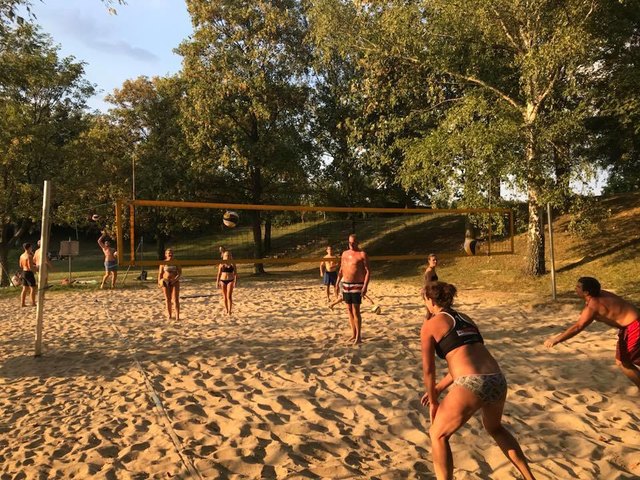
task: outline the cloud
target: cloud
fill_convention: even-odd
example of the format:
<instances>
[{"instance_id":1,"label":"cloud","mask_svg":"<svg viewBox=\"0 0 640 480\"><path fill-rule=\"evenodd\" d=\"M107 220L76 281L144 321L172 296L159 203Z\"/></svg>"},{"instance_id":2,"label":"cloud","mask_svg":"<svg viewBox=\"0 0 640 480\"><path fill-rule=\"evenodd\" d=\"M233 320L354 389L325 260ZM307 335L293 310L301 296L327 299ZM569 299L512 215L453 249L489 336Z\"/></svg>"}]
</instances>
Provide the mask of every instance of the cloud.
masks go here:
<instances>
[{"instance_id":1,"label":"cloud","mask_svg":"<svg viewBox=\"0 0 640 480\"><path fill-rule=\"evenodd\" d=\"M107 14L103 14L98 20L94 17L84 15L77 11L71 10L61 9L57 12L58 20L64 27L68 34L73 36L86 46L96 51L113 55L129 57L137 61L150 62L156 62L160 60L158 56L147 49L135 46L123 40L112 40L112 38L118 36L112 25L108 23L112 19Z\"/></svg>"},{"instance_id":2,"label":"cloud","mask_svg":"<svg viewBox=\"0 0 640 480\"><path fill-rule=\"evenodd\" d=\"M139 61L154 62L159 60L159 57L153 53L143 48L133 46L128 43L123 41L111 42L106 40L94 39L86 39L85 42L88 46L102 52L118 55L124 55Z\"/></svg>"}]
</instances>

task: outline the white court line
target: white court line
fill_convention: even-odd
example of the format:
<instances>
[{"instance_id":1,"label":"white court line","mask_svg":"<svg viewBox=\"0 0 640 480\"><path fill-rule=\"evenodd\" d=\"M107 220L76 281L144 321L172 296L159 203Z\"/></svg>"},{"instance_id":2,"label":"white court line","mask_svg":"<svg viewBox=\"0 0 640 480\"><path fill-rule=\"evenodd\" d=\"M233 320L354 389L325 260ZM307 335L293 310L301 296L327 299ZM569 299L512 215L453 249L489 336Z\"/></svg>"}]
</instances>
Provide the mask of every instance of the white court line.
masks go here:
<instances>
[{"instance_id":1,"label":"white court line","mask_svg":"<svg viewBox=\"0 0 640 480\"><path fill-rule=\"evenodd\" d=\"M203 480L202 476L190 459L184 452L184 448L180 440L172 426L171 421L157 393L153 387L145 371L137 358L135 350L132 348L128 340L118 329L113 322L108 310L102 301L98 300L105 312L107 320L116 333L121 339L142 375L149 394L153 400L157 411L158 417L160 417L165 425L165 430L170 437L180 459L192 478Z\"/></svg>"}]
</instances>

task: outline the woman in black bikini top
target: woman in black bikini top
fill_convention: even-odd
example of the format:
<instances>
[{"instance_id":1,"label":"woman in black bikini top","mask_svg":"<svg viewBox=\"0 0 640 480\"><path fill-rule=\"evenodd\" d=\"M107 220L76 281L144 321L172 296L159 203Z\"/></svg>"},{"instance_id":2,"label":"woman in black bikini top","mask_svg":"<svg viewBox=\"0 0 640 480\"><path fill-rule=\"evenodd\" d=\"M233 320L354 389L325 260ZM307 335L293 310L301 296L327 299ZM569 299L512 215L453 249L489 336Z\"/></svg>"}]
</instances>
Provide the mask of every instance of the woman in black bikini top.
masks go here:
<instances>
[{"instance_id":1,"label":"woman in black bikini top","mask_svg":"<svg viewBox=\"0 0 640 480\"><path fill-rule=\"evenodd\" d=\"M168 248L165 252L165 263L159 264L158 277L158 285L163 291L167 312L168 319L173 319L172 308L175 305L175 319L179 321L180 307L179 297L180 285L180 279L182 271L181 266L169 263L173 260L173 250Z\"/></svg>"},{"instance_id":2,"label":"woman in black bikini top","mask_svg":"<svg viewBox=\"0 0 640 480\"><path fill-rule=\"evenodd\" d=\"M498 364L484 344L478 328L469 317L452 309L453 300L457 292L455 286L442 282L428 282L424 279L423 298L431 317L426 317L421 328L421 343L424 384L426 391L421 400L422 405L429 406L431 425L429 432L431 439L435 473L438 479L453 478L453 460L448 439L478 410L482 410L484 427L508 458L526 480L534 480L526 458L517 441L501 422L507 391L507 382ZM435 354L447 360L448 374L436 384ZM446 397L440 402L440 393L449 388Z\"/></svg>"},{"instance_id":3,"label":"woman in black bikini top","mask_svg":"<svg viewBox=\"0 0 640 480\"><path fill-rule=\"evenodd\" d=\"M218 265L218 270L216 282L216 285L220 288L223 295L225 310L225 312L231 316L233 304L232 294L234 289L237 284L238 275L237 274L237 269L234 263L232 263L232 253L227 249L222 256L222 263Z\"/></svg>"}]
</instances>

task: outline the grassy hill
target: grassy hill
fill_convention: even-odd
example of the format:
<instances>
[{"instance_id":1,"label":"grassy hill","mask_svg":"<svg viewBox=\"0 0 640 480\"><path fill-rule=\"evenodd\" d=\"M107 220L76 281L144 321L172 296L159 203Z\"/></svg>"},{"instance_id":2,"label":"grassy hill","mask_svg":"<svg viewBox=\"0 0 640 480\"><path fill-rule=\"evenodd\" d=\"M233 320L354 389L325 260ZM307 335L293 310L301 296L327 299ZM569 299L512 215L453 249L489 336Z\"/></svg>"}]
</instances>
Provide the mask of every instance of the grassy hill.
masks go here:
<instances>
[{"instance_id":1,"label":"grassy hill","mask_svg":"<svg viewBox=\"0 0 640 480\"><path fill-rule=\"evenodd\" d=\"M526 238L524 234L517 235L515 242L515 255L490 256L480 255L473 257L460 256L461 232L460 217L440 216L435 218L424 218L411 222L394 217L364 223L357 228L364 247L370 255L383 255L391 253L425 253L433 251L441 257L439 275L441 279L455 284L461 288L473 288L499 293L527 293L540 296L541 300L550 298L550 274L535 279L523 275L526 259ZM576 279L582 275L596 276L606 288L628 297L640 304L640 192L599 199L601 204L611 215L598 223L599 230L583 237L571 235L568 229L570 217L565 215L554 219L554 243L557 277L557 289L560 297L572 297ZM345 248L349 227L327 222L324 228L310 222L274 236L274 253L295 257L322 256L327 240L340 248ZM396 280L420 285L425 261L372 262L373 280L381 278ZM82 256L73 262L74 277L86 280L100 280L102 272L102 257L94 239L81 242ZM267 280L274 277L317 276L317 264L293 264L286 266L269 266ZM215 267L186 267L185 274L197 281L210 282L214 275ZM214 252L214 244L209 236L190 239L191 249L202 252ZM54 262L56 270L51 277L54 285L67 275L68 265L65 261ZM249 282L266 280L252 275L251 265L240 266L240 274ZM138 269L131 271L128 282L132 287L140 284L133 279L138 275ZM251 238L239 228L235 236L249 243ZM18 289L3 289L0 295L15 295ZM549 257L549 241L546 237L547 270L551 267ZM52 291L64 291L65 287L56 286ZM19 251L15 251L12 256L17 260ZM150 267L150 275L156 275Z\"/></svg>"}]
</instances>

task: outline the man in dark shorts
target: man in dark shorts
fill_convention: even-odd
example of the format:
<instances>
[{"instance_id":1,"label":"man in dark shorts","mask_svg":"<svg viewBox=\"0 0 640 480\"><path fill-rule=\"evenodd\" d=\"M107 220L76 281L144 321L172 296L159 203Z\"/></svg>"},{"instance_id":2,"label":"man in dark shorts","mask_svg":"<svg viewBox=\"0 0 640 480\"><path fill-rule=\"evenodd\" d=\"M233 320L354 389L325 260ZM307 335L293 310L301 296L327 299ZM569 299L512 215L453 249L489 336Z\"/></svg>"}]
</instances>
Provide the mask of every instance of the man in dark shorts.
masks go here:
<instances>
[{"instance_id":1,"label":"man in dark shorts","mask_svg":"<svg viewBox=\"0 0 640 480\"><path fill-rule=\"evenodd\" d=\"M550 338L545 342L545 346L549 348L571 338L579 333L595 320L600 321L615 328L619 329L618 340L616 352L616 363L625 375L640 389L640 313L636 307L613 293L602 290L600 284L594 277L580 277L576 287L576 293L585 300L586 304L577 322L562 333Z\"/></svg>"},{"instance_id":2,"label":"man in dark shorts","mask_svg":"<svg viewBox=\"0 0 640 480\"><path fill-rule=\"evenodd\" d=\"M97 242L102 250L104 255L104 259L105 273L102 279L100 288L102 289L108 277L112 276L111 285L112 289L116 287L116 283L118 267L117 256L117 251L110 246L110 242L106 238L106 232L103 231Z\"/></svg>"},{"instance_id":3,"label":"man in dark shorts","mask_svg":"<svg viewBox=\"0 0 640 480\"><path fill-rule=\"evenodd\" d=\"M323 279L323 283L326 287L326 299L329 304L331 301L330 294L331 286L337 286L337 280L339 260L334 254L331 246L327 246L326 250L326 254L323 258L323 260L320 264L320 275Z\"/></svg>"},{"instance_id":4,"label":"man in dark shorts","mask_svg":"<svg viewBox=\"0 0 640 480\"><path fill-rule=\"evenodd\" d=\"M32 243L23 244L24 253L20 256L19 263L22 275L21 307L26 307L26 300L27 290L31 291L30 292L31 305L36 306L35 296L36 292L36 282L35 273L36 267L33 258Z\"/></svg>"},{"instance_id":5,"label":"man in dark shorts","mask_svg":"<svg viewBox=\"0 0 640 480\"><path fill-rule=\"evenodd\" d=\"M363 296L366 294L370 276L368 257L365 252L359 249L358 242L355 234L351 234L348 239L349 243L349 249L342 253L336 286L336 296L341 282L342 286L343 299L346 303L349 316L349 320L352 330L352 336L350 339L354 345L362 342L362 333L361 331L362 319L360 310Z\"/></svg>"}]
</instances>

